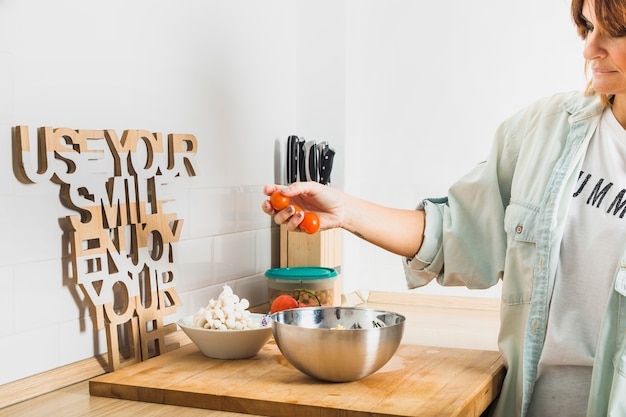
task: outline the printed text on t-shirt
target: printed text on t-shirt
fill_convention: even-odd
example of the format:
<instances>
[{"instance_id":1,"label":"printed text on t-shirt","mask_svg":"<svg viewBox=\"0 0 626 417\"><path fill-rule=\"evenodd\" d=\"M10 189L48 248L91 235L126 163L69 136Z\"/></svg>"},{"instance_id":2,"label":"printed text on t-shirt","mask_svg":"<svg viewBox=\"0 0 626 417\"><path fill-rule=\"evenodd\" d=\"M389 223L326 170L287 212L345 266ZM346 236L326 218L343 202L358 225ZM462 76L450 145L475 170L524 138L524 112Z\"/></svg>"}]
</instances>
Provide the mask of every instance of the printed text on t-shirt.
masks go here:
<instances>
[{"instance_id":1,"label":"printed text on t-shirt","mask_svg":"<svg viewBox=\"0 0 626 417\"><path fill-rule=\"evenodd\" d=\"M586 197L586 204L598 208L605 210L607 214L617 215L622 219L626 213L626 187L616 192L617 189L612 182L605 182L605 178L592 179L592 174L581 171L579 175L578 185L573 195L574 198L581 197Z\"/></svg>"}]
</instances>

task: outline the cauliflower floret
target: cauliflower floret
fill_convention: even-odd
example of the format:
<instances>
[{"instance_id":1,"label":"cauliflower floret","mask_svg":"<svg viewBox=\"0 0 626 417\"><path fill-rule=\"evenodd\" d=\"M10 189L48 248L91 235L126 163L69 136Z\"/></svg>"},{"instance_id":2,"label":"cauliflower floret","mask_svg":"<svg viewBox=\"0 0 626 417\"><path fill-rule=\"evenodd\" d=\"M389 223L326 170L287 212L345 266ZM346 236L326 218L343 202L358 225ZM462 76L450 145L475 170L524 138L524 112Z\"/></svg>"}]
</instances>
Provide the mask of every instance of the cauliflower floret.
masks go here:
<instances>
[{"instance_id":1,"label":"cauliflower floret","mask_svg":"<svg viewBox=\"0 0 626 417\"><path fill-rule=\"evenodd\" d=\"M192 325L196 327L202 327L207 329L228 330L242 330L256 328L260 326L251 319L249 310L249 301L244 298L240 299L228 285L224 285L223 290L217 300L211 299L206 307L202 307L193 315Z\"/></svg>"}]
</instances>

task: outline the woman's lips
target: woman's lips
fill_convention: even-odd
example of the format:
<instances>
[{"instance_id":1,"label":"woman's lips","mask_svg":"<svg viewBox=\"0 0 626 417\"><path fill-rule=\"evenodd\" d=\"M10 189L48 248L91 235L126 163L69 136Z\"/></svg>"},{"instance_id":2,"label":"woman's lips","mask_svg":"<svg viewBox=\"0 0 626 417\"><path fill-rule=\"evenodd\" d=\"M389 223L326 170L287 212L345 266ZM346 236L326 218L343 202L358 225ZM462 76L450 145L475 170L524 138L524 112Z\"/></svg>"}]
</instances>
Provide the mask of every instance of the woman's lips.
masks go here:
<instances>
[{"instance_id":1,"label":"woman's lips","mask_svg":"<svg viewBox=\"0 0 626 417\"><path fill-rule=\"evenodd\" d=\"M594 68L593 67L592 72L594 76L599 76L610 75L616 73L616 71L612 70L596 68Z\"/></svg>"}]
</instances>

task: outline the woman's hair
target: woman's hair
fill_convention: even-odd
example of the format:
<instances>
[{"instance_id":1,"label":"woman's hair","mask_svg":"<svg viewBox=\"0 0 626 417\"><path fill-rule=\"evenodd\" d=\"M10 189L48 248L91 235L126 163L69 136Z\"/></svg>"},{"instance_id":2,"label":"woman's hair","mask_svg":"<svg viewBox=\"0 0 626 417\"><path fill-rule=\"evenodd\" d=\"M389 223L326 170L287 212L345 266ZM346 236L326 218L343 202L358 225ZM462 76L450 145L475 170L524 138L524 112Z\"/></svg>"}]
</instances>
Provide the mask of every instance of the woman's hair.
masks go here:
<instances>
[{"instance_id":1,"label":"woman's hair","mask_svg":"<svg viewBox=\"0 0 626 417\"><path fill-rule=\"evenodd\" d=\"M594 9L597 22L596 25L610 36L617 37L626 36L626 2L623 0L587 0ZM586 0L572 0L571 9L572 18L582 39L586 39L590 30L589 23L583 16L583 6ZM601 101L605 105L610 105L613 99L613 95L600 94ZM591 87L591 80L587 86L586 92L589 96L595 94L595 90Z\"/></svg>"}]
</instances>

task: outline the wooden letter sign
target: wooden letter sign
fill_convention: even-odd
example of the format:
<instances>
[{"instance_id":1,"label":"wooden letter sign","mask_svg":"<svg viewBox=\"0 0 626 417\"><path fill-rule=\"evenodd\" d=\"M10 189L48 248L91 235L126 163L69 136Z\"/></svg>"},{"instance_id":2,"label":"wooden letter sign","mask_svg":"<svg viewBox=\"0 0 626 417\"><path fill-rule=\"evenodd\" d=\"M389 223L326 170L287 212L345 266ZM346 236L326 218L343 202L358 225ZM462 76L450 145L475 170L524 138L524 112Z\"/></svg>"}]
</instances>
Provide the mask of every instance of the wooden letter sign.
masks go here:
<instances>
[{"instance_id":1,"label":"wooden letter sign","mask_svg":"<svg viewBox=\"0 0 626 417\"><path fill-rule=\"evenodd\" d=\"M176 244L180 237L183 221L164 207L171 199L162 199L168 185L182 174L195 175L194 160L197 149L196 137L188 134L169 134L166 142L160 133L137 130L125 130L120 140L114 130L80 130L45 127L39 128L36 140L30 137L28 126L15 126L13 130L13 166L16 177L23 183L54 182L60 186L59 194L63 205L78 213L67 217L73 280L80 288L90 305L95 329L106 328L109 371L167 352L178 346L165 345L165 335L177 329L175 324L163 325L163 317L173 313L181 302L174 286L176 259Z\"/></svg>"}]
</instances>

